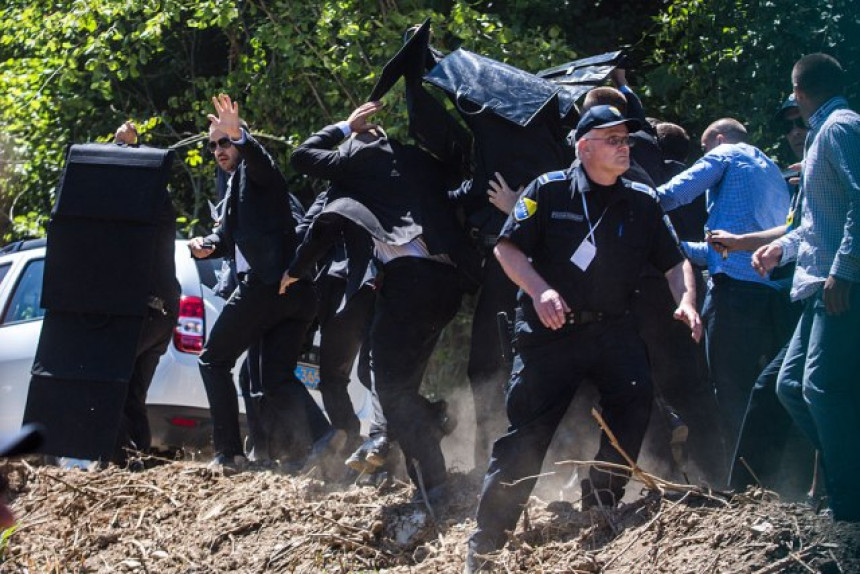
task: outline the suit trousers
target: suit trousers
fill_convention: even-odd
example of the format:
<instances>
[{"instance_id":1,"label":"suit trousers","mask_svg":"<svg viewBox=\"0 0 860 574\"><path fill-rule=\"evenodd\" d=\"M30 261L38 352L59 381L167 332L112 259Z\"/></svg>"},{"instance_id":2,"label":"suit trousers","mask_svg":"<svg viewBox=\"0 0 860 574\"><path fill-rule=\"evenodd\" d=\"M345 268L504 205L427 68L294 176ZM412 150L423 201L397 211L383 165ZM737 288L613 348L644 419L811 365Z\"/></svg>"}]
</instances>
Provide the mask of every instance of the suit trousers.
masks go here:
<instances>
[{"instance_id":1,"label":"suit trousers","mask_svg":"<svg viewBox=\"0 0 860 574\"><path fill-rule=\"evenodd\" d=\"M368 332L373 315L375 294L373 288L365 286L342 304L347 280L336 276L326 275L317 280L317 289L320 300L320 390L325 408L333 427L344 430L351 435L359 435L360 424L353 407L348 390L353 365Z\"/></svg>"},{"instance_id":2,"label":"suit trousers","mask_svg":"<svg viewBox=\"0 0 860 574\"><path fill-rule=\"evenodd\" d=\"M476 430L474 452L475 468L485 469L488 463L493 441L504 433L508 423L505 411L505 387L510 375L510 365L502 358L502 342L499 335L497 316L499 312L506 312L509 320L513 320L518 288L507 276L491 252L486 259L483 279L473 315L468 373L475 409Z\"/></svg>"},{"instance_id":3,"label":"suit trousers","mask_svg":"<svg viewBox=\"0 0 860 574\"><path fill-rule=\"evenodd\" d=\"M126 460L125 448L129 448L140 451L147 451L151 446L151 432L146 407L146 399L149 387L160 359L168 347L176 322L176 316L153 309L149 309L141 331L134 367L130 380L118 431L117 446L114 453L113 462L121 464Z\"/></svg>"},{"instance_id":4,"label":"suit trousers","mask_svg":"<svg viewBox=\"0 0 860 574\"><path fill-rule=\"evenodd\" d=\"M414 463L418 463L425 488L430 489L446 481L446 468L440 445L442 436L438 423L438 409L419 392L425 370L442 330L455 316L460 304L462 294L457 284L457 271L453 266L421 258L402 257L385 264L382 290L378 296L371 334L371 348L374 390L378 395L389 430L399 443L405 456L410 476L417 485L417 476Z\"/></svg>"},{"instance_id":5,"label":"suit trousers","mask_svg":"<svg viewBox=\"0 0 860 574\"><path fill-rule=\"evenodd\" d=\"M278 284L264 284L251 273L245 277L231 296L214 325L199 360L200 369L209 401L213 425L213 441L216 455L234 456L244 454L239 428L237 392L231 372L240 354L257 342L260 346L260 375L264 394L259 404L261 422L269 443L269 456L274 459L296 461L304 458L313 441L308 420L307 407L312 400L307 389L296 377L294 372L307 330L316 313L316 296L310 281L302 280L292 285L284 296L278 293Z\"/></svg>"}]
</instances>

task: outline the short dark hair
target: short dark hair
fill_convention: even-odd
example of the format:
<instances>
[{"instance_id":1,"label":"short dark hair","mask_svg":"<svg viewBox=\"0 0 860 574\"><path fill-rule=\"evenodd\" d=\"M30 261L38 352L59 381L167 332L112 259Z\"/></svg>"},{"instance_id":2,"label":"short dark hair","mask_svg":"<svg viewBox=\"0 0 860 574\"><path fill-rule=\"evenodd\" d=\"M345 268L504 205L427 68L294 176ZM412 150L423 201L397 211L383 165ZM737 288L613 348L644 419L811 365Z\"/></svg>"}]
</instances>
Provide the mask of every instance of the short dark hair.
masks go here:
<instances>
[{"instance_id":1,"label":"short dark hair","mask_svg":"<svg viewBox=\"0 0 860 574\"><path fill-rule=\"evenodd\" d=\"M840 63L832 56L822 53L814 53L802 57L793 65L792 80L795 86L817 103L822 103L829 99L842 93L845 85L845 73Z\"/></svg>"},{"instance_id":2,"label":"short dark hair","mask_svg":"<svg viewBox=\"0 0 860 574\"><path fill-rule=\"evenodd\" d=\"M583 102L581 112L583 114L589 109L598 105L608 105L616 107L623 115L626 115L627 109L627 101L623 93L614 88L606 86L603 86L594 88L587 93Z\"/></svg>"},{"instance_id":3,"label":"short dark hair","mask_svg":"<svg viewBox=\"0 0 860 574\"><path fill-rule=\"evenodd\" d=\"M664 159L684 162L689 154L690 146L690 138L687 132L682 126L668 122L661 122L656 125L657 142L660 149L663 153Z\"/></svg>"}]
</instances>

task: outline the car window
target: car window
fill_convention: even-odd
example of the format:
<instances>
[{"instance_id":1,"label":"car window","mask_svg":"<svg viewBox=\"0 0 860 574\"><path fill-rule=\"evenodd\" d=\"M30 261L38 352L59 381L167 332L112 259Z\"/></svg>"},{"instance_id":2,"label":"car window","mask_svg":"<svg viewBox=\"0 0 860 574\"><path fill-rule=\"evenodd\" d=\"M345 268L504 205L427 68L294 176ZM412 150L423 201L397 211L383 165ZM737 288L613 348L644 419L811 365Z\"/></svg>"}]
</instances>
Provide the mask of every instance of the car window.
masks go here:
<instances>
[{"instance_id":1,"label":"car window","mask_svg":"<svg viewBox=\"0 0 860 574\"><path fill-rule=\"evenodd\" d=\"M0 264L0 285L2 285L3 281L11 267L11 263L7 263L5 264Z\"/></svg>"},{"instance_id":2,"label":"car window","mask_svg":"<svg viewBox=\"0 0 860 574\"><path fill-rule=\"evenodd\" d=\"M40 305L44 264L44 259L37 259L29 262L25 268L15 288L3 319L3 324L7 324L37 319L44 316L45 311Z\"/></svg>"}]
</instances>

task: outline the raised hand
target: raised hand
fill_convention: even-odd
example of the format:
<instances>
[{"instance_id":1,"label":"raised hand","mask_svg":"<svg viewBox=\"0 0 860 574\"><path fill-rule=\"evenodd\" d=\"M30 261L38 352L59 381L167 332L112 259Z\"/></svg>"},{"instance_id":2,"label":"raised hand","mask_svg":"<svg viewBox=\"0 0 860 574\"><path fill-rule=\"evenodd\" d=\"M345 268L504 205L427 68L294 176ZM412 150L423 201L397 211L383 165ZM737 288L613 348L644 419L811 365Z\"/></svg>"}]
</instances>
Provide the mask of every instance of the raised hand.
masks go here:
<instances>
[{"instance_id":1,"label":"raised hand","mask_svg":"<svg viewBox=\"0 0 860 574\"><path fill-rule=\"evenodd\" d=\"M371 101L363 104L354 110L346 121L348 122L350 129L353 133L362 133L378 127L377 125L367 122L368 117L375 113L384 107L383 103L379 101Z\"/></svg>"},{"instance_id":2,"label":"raised hand","mask_svg":"<svg viewBox=\"0 0 860 574\"><path fill-rule=\"evenodd\" d=\"M233 102L228 95L222 93L217 96L213 96L212 101L217 115L209 114L207 116L213 129L220 130L233 140L239 140L242 136L241 120L239 114L239 106L237 102Z\"/></svg>"}]
</instances>

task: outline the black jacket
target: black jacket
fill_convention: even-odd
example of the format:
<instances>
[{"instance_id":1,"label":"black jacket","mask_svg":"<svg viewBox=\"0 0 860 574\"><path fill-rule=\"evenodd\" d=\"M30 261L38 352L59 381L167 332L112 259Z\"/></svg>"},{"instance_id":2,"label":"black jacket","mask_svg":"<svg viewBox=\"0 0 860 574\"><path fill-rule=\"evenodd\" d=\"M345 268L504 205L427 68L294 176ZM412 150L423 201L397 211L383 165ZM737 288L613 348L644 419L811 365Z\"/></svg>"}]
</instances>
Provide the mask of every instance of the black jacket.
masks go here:
<instances>
[{"instance_id":1,"label":"black jacket","mask_svg":"<svg viewBox=\"0 0 860 574\"><path fill-rule=\"evenodd\" d=\"M454 207L446 195L447 166L416 146L406 145L388 138L381 138L371 142L364 142L352 137L340 145L344 135L338 126L332 125L311 136L292 153L291 164L299 172L330 181L332 185L328 193L328 202L314 224L338 225L337 217L345 218L360 226L379 241L394 245L403 245L422 235L431 255L448 254L463 272L471 275L476 272L468 269L476 264L469 250L466 235L456 217ZM319 253L311 241L316 235L311 228L297 255L298 261L308 261L307 250Z\"/></svg>"},{"instance_id":2,"label":"black jacket","mask_svg":"<svg viewBox=\"0 0 860 574\"><path fill-rule=\"evenodd\" d=\"M221 223L212 235L206 237L216 246L213 255L235 259L235 247L239 248L251 267L251 273L267 284L277 284L291 261L298 243L295 230L297 222L292 213L290 200L285 179L273 160L260 143L246 133L244 144L235 144L240 154L241 160L235 172L230 176Z\"/></svg>"}]
</instances>

